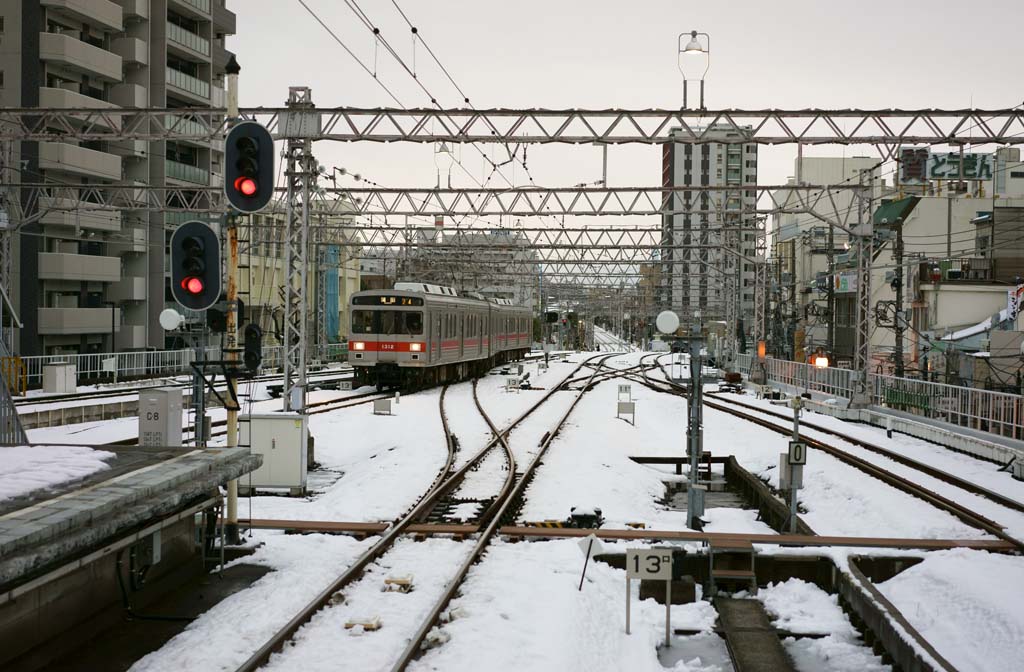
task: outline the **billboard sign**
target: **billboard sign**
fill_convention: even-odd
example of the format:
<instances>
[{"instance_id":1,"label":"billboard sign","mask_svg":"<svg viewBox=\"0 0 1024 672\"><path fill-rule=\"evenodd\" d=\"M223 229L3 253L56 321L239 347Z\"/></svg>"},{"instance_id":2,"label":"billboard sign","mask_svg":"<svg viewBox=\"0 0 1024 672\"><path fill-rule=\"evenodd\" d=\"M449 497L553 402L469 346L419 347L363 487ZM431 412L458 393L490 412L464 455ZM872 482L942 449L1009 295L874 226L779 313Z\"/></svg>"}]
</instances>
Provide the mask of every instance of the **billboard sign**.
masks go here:
<instances>
[{"instance_id":1,"label":"billboard sign","mask_svg":"<svg viewBox=\"0 0 1024 672\"><path fill-rule=\"evenodd\" d=\"M965 180L972 181L989 180L993 178L994 154L943 152L932 152L926 147L901 147L899 151L900 171L900 183L907 185L922 185L931 180Z\"/></svg>"}]
</instances>

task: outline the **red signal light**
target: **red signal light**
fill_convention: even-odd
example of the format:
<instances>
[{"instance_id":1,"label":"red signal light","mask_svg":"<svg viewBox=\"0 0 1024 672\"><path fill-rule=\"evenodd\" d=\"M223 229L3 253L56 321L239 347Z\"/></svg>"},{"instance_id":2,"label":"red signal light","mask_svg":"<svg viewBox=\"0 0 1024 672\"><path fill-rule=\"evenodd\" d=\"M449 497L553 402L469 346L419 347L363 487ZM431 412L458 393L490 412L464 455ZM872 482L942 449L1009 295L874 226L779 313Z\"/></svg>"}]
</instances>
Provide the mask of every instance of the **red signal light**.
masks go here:
<instances>
[{"instance_id":1,"label":"red signal light","mask_svg":"<svg viewBox=\"0 0 1024 672\"><path fill-rule=\"evenodd\" d=\"M187 276L181 282L181 288L192 295L198 295L202 293L204 289L204 284L201 278L193 276Z\"/></svg>"},{"instance_id":2,"label":"red signal light","mask_svg":"<svg viewBox=\"0 0 1024 672\"><path fill-rule=\"evenodd\" d=\"M234 183L234 186L236 190L245 196L250 197L256 194L257 190L257 184L255 180L251 178L242 176L236 179Z\"/></svg>"}]
</instances>

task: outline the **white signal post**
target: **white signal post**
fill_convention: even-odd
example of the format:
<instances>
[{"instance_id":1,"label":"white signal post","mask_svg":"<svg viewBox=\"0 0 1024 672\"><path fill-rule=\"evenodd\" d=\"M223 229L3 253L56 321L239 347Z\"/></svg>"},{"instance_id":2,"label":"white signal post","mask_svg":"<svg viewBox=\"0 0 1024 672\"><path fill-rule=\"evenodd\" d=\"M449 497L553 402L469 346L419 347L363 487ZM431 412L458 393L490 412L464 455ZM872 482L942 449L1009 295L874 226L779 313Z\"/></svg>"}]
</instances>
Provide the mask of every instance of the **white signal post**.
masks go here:
<instances>
[{"instance_id":1,"label":"white signal post","mask_svg":"<svg viewBox=\"0 0 1024 672\"><path fill-rule=\"evenodd\" d=\"M226 303L225 359L229 362L237 361L237 318L238 235L236 218L239 216L230 209L225 219L228 248ZM238 480L234 479L227 483L227 497L225 521L225 536L228 543L235 544L240 543L238 524ZM237 380L233 375L227 378L229 407L226 416L226 446L232 448L238 445ZM227 116L236 122L239 116L238 103L238 74L240 69L233 55L226 68L227 74L227 95L228 105Z\"/></svg>"},{"instance_id":2,"label":"white signal post","mask_svg":"<svg viewBox=\"0 0 1024 672\"><path fill-rule=\"evenodd\" d=\"M630 634L631 594L631 579L663 580L666 582L666 595L665 599L666 613L665 647L671 646L671 593L673 554L671 549L626 549L626 635Z\"/></svg>"}]
</instances>

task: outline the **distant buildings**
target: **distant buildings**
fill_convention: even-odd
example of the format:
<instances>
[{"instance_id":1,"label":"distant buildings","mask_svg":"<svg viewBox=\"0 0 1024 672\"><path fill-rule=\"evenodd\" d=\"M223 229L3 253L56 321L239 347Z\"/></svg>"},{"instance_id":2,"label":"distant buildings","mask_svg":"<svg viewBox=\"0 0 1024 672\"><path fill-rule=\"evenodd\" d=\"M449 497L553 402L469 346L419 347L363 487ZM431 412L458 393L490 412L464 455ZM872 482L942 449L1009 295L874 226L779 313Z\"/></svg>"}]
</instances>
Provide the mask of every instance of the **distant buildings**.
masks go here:
<instances>
[{"instance_id":1,"label":"distant buildings","mask_svg":"<svg viewBox=\"0 0 1024 672\"><path fill-rule=\"evenodd\" d=\"M659 304L662 309L671 309L681 316L691 316L699 310L704 320L720 320L726 318L724 268L734 268L739 293L738 314L748 326L754 310L754 264L747 260L737 261L720 248L725 241L725 228L735 228L740 253L752 260L756 254L755 218L752 212L756 204L757 160L757 144L742 144L740 134L732 129L711 129L710 135L719 141L702 144L666 143L663 147L663 187L706 186L737 187L735 192L671 192L672 209L697 209L701 214L669 214L663 216Z\"/></svg>"}]
</instances>

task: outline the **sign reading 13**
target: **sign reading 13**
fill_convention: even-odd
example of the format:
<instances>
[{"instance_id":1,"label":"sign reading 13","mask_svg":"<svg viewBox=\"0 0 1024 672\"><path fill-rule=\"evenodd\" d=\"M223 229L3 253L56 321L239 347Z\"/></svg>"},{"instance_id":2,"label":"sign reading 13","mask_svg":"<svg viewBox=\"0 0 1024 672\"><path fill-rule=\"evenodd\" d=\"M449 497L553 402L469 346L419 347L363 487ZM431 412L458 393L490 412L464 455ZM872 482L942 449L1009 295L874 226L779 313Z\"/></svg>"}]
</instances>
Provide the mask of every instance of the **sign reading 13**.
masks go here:
<instances>
[{"instance_id":1,"label":"sign reading 13","mask_svg":"<svg viewBox=\"0 0 1024 672\"><path fill-rule=\"evenodd\" d=\"M626 561L627 577L652 580L672 580L672 551L665 549L626 549Z\"/></svg>"}]
</instances>

